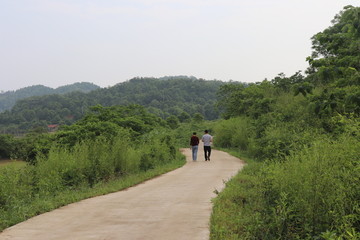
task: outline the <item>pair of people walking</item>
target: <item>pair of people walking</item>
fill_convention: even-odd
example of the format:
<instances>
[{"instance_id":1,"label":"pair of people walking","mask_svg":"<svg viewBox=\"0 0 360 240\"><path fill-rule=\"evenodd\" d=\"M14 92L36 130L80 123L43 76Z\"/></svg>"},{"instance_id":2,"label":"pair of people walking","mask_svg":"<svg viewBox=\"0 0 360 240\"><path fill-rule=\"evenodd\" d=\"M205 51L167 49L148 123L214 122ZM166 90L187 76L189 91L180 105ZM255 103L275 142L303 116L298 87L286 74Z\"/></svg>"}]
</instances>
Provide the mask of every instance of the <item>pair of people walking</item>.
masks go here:
<instances>
[{"instance_id":1,"label":"pair of people walking","mask_svg":"<svg viewBox=\"0 0 360 240\"><path fill-rule=\"evenodd\" d=\"M208 130L205 130L201 140L204 144L204 149L205 161L210 161L211 149L212 137L208 132ZM190 141L190 145L192 150L192 158L194 162L195 160L196 162L197 158L198 147L200 140L196 135L196 132L193 132L193 136L192 134Z\"/></svg>"}]
</instances>

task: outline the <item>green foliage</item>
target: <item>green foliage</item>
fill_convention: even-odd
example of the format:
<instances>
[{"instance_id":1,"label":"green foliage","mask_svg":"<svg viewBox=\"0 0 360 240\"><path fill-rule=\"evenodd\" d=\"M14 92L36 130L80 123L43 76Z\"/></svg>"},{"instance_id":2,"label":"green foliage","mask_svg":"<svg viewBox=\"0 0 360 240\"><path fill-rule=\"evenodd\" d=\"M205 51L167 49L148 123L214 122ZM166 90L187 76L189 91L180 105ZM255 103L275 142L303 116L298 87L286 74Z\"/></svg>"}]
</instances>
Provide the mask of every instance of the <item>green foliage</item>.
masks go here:
<instances>
[{"instance_id":1,"label":"green foliage","mask_svg":"<svg viewBox=\"0 0 360 240\"><path fill-rule=\"evenodd\" d=\"M360 50L358 46L360 45L360 17L359 19L360 7L346 6L332 21L333 25L321 32L313 36L312 40L313 48L312 56L307 58L310 65L308 72L313 74L312 79L318 84L324 84L333 83L343 85L359 85L360 83L359 73L360 69Z\"/></svg>"},{"instance_id":2,"label":"green foliage","mask_svg":"<svg viewBox=\"0 0 360 240\"><path fill-rule=\"evenodd\" d=\"M142 105L151 112L164 119L173 115L177 117L182 121L190 121L189 116L199 113L203 115L205 119L217 119L219 114L214 107L216 99L216 93L220 86L226 83L219 81L207 81L190 77L168 77L159 79L153 78L135 78L108 88L98 89L87 93L79 92L62 93L67 91L68 87L59 88L57 94L42 96L31 95L31 97L17 101L13 108L0 114L0 131L12 134L23 134L35 127L41 127L47 129L47 125L54 124L69 125L80 119L90 110L91 106L95 106L99 104L106 107L121 105L126 106L132 104ZM71 86L75 91L79 86L73 85Z\"/></svg>"},{"instance_id":3,"label":"green foliage","mask_svg":"<svg viewBox=\"0 0 360 240\"><path fill-rule=\"evenodd\" d=\"M112 139L118 135L122 135L126 137L130 135L129 131L120 127L114 123L108 122L102 122L89 122L81 124L82 125L77 124L65 127L60 131L56 134L56 142L63 146L69 146L69 147L73 146L77 143L82 141L91 140L95 140L98 138L108 139Z\"/></svg>"},{"instance_id":4,"label":"green foliage","mask_svg":"<svg viewBox=\"0 0 360 240\"><path fill-rule=\"evenodd\" d=\"M155 128L161 126L166 126L166 123L158 117L149 113L142 107L137 105L125 106L103 107L99 105L92 108L85 117L74 124L70 126L65 126L59 131L53 134L43 133L41 131L28 133L25 136L16 138L10 135L0 135L0 157L6 158L20 159L35 164L37 154L47 155L50 149L54 145L70 148L83 141L93 141L100 139L107 141L113 141L116 137L120 136L125 139L129 139L135 143L139 143L139 136L149 132Z\"/></svg>"},{"instance_id":5,"label":"green foliage","mask_svg":"<svg viewBox=\"0 0 360 240\"><path fill-rule=\"evenodd\" d=\"M294 85L301 84L305 83L305 78L301 73L301 71L299 71L290 77L286 77L284 73L277 74L279 75L270 81L275 87L283 91L284 92L289 92Z\"/></svg>"},{"instance_id":6,"label":"green foliage","mask_svg":"<svg viewBox=\"0 0 360 240\"><path fill-rule=\"evenodd\" d=\"M92 83L84 82L78 82L76 83L67 85L58 87L59 88L54 89L54 93L57 94L65 94L75 92L79 92L88 93L95 90L99 89L100 87Z\"/></svg>"},{"instance_id":7,"label":"green foliage","mask_svg":"<svg viewBox=\"0 0 360 240\"><path fill-rule=\"evenodd\" d=\"M327 230L335 230L340 234L346 230L352 228L359 232L358 224L360 220L359 216L359 205L358 201L360 190L357 183L360 177L359 166L360 147L359 142L354 138L345 135L335 142L323 140L314 143L313 147L305 149L296 154L288 157L286 162L282 164L278 164L274 163L267 166L269 174L268 178L272 181L270 190L273 194L278 193L274 198L278 199L273 206L275 210L284 206L284 203L279 201L286 201L286 211L291 212L288 216L283 218L283 222L275 223L276 228L282 227L285 230L281 234L282 238L294 238L297 236L304 238L308 235L316 236ZM277 212L274 212L273 218L277 218ZM286 194L286 199L281 196ZM284 224L289 225L284 227Z\"/></svg>"},{"instance_id":8,"label":"green foliage","mask_svg":"<svg viewBox=\"0 0 360 240\"><path fill-rule=\"evenodd\" d=\"M321 93L310 98L310 101L315 105L313 110L317 117L322 119L331 117L335 116L339 114L344 115L348 115L355 114L355 116L360 116L360 86L348 86L340 88L325 88ZM331 129L326 129L331 132Z\"/></svg>"},{"instance_id":9,"label":"green foliage","mask_svg":"<svg viewBox=\"0 0 360 240\"><path fill-rule=\"evenodd\" d=\"M62 130L56 133L57 142L62 145L72 146L79 142L86 140L94 140L98 138L103 138L107 140L113 140L114 137L121 136L124 138L131 138L131 140L136 142L139 136L149 132L158 126L165 125L163 120L148 112L143 107L138 105L123 106L103 107L98 105L91 108L91 111L82 119L70 126L63 127Z\"/></svg>"},{"instance_id":10,"label":"green foliage","mask_svg":"<svg viewBox=\"0 0 360 240\"><path fill-rule=\"evenodd\" d=\"M312 93L314 86L308 82L304 82L300 84L295 84L293 87L294 91L294 95L296 96L301 93L305 98L307 95Z\"/></svg>"},{"instance_id":11,"label":"green foliage","mask_svg":"<svg viewBox=\"0 0 360 240\"><path fill-rule=\"evenodd\" d=\"M253 163L244 167L240 174L237 175L226 183L226 188L213 200L214 202L213 212L211 216L210 233L210 239L214 240L231 239L258 239L252 233L255 231L261 231L263 226L262 227L261 211L264 205L261 195L262 192L256 177L254 174L260 171L261 167L260 163ZM261 239L266 239L263 236Z\"/></svg>"},{"instance_id":12,"label":"green foliage","mask_svg":"<svg viewBox=\"0 0 360 240\"><path fill-rule=\"evenodd\" d=\"M222 114L225 119L232 117L241 116L249 116L253 118L257 118L271 111L270 106L273 101L273 97L276 92L275 88L269 81L265 80L263 82L256 84L251 84L247 86L240 84L232 84L221 86L218 95L219 100L217 104L219 110L222 109Z\"/></svg>"},{"instance_id":13,"label":"green foliage","mask_svg":"<svg viewBox=\"0 0 360 240\"><path fill-rule=\"evenodd\" d=\"M193 121L197 122L201 122L204 121L204 116L200 113L195 113L193 116Z\"/></svg>"},{"instance_id":14,"label":"green foliage","mask_svg":"<svg viewBox=\"0 0 360 240\"><path fill-rule=\"evenodd\" d=\"M249 146L249 139L251 132L251 125L248 118L241 117L237 118L234 118L227 120L218 121L214 127L214 130L216 134L216 138L214 138L214 143L217 147L228 148L236 148L243 151L247 150Z\"/></svg>"},{"instance_id":15,"label":"green foliage","mask_svg":"<svg viewBox=\"0 0 360 240\"><path fill-rule=\"evenodd\" d=\"M183 162L183 157L177 150L177 142L170 129L162 127L166 122L153 114L146 111L144 107L137 105L105 107L98 105L91 108L87 115L73 125L64 127L61 131L52 134L35 131L19 138L7 135L0 135L1 146L0 153L6 155L27 160L30 164L19 166L11 165L0 168L0 229L1 229L40 213L59 206L67 202L76 201L79 197L71 198L76 192L95 188L99 185L125 179L130 176L141 175L141 180L153 175L147 173L173 165L180 166ZM139 182L139 179L132 182Z\"/></svg>"},{"instance_id":16,"label":"green foliage","mask_svg":"<svg viewBox=\"0 0 360 240\"><path fill-rule=\"evenodd\" d=\"M176 116L172 115L170 116L166 119L166 121L167 123L170 128L174 129L178 127L179 126L179 122L180 122L178 118Z\"/></svg>"},{"instance_id":17,"label":"green foliage","mask_svg":"<svg viewBox=\"0 0 360 240\"><path fill-rule=\"evenodd\" d=\"M189 114L186 112L182 112L178 117L180 122L187 122L191 121L191 117L190 114Z\"/></svg>"},{"instance_id":18,"label":"green foliage","mask_svg":"<svg viewBox=\"0 0 360 240\"><path fill-rule=\"evenodd\" d=\"M176 167L180 166L179 162L183 163L183 157L177 150L175 138L162 129L157 129L140 136L137 144L122 135L113 136L111 140L101 136L94 139L87 139L77 143L69 149L61 147L61 145L53 146L47 155L38 154L33 165L18 167L11 165L0 168L0 230L25 219L63 204L70 201L74 201L80 197L72 197L79 191L96 188L99 184L110 183L119 179L125 179L129 176L141 175L152 176L149 172L153 170L172 165L177 162ZM66 201L61 199L66 197ZM46 201L46 205L41 204Z\"/></svg>"},{"instance_id":19,"label":"green foliage","mask_svg":"<svg viewBox=\"0 0 360 240\"><path fill-rule=\"evenodd\" d=\"M159 109L166 115L160 117L164 119L170 115L174 115L178 117L184 112L185 112L192 116L194 113L198 112L205 116L205 118L210 120L218 118L218 113L214 110L214 106L216 99L216 93L220 86L225 84L224 82L212 80L213 81L206 81L202 79L198 79L191 77L181 77L151 78L135 78L123 83L118 84L111 88L103 90L100 94L95 97L99 99L99 103L105 106L110 106L115 104L126 105L130 103L139 104L146 107L151 107Z\"/></svg>"},{"instance_id":20,"label":"green foliage","mask_svg":"<svg viewBox=\"0 0 360 240\"><path fill-rule=\"evenodd\" d=\"M359 8L348 6L335 18L331 27L313 37L313 55L308 59L310 66L305 77L297 73L289 78L282 74L269 81L247 86L230 85L221 87L219 106L224 109L223 114L228 119L215 123L216 145L240 150L258 161L250 163L243 171L227 184L226 188L215 201L214 211L212 216L211 239L360 239L360 208L359 204L360 194L359 184L360 176L359 165L360 161L359 80L359 41L360 37ZM265 98L271 99L265 108L259 107Z\"/></svg>"},{"instance_id":21,"label":"green foliage","mask_svg":"<svg viewBox=\"0 0 360 240\"><path fill-rule=\"evenodd\" d=\"M358 183L360 179L359 163L360 147L358 139L345 134L335 142L324 139L320 139L314 142L312 147L306 148L294 154L288 155L284 162L268 162L264 164L252 163L247 167L235 178L228 183L224 192L217 198L212 219L212 239L308 239L319 238L327 232L342 239L357 239L350 237L350 233L359 236L360 209L358 200L360 191Z\"/></svg>"},{"instance_id":22,"label":"green foliage","mask_svg":"<svg viewBox=\"0 0 360 240\"><path fill-rule=\"evenodd\" d=\"M215 132L217 136L215 143L219 147L236 148L243 151L247 151L253 158L262 159L283 158L292 151L299 149L308 144L312 139L311 134L318 131L310 126L322 125L312 118L314 115L309 108L309 100L301 96L295 96L288 91L277 96L271 104L272 111L268 113L263 113L256 118L249 116L243 116L221 121L215 124Z\"/></svg>"},{"instance_id":23,"label":"green foliage","mask_svg":"<svg viewBox=\"0 0 360 240\"><path fill-rule=\"evenodd\" d=\"M52 135L42 133L32 132L20 138L17 138L11 135L0 135L0 158L16 159L25 161L30 162L34 161L35 158L38 153L47 154L52 145L53 139Z\"/></svg>"},{"instance_id":24,"label":"green foliage","mask_svg":"<svg viewBox=\"0 0 360 240\"><path fill-rule=\"evenodd\" d=\"M76 188L84 185L92 187L97 183L101 181L105 181L111 178L127 174L134 173L137 165L135 158L129 159L128 158L134 150L128 146L128 142L126 138L118 138L110 144L105 140L100 138L93 141L86 141L75 145L71 151L61 148L56 148L51 151L47 157L38 157L36 167L36 175L39 182L38 187L41 195L48 194L53 194L67 187ZM134 169L129 168L129 161L131 161Z\"/></svg>"},{"instance_id":25,"label":"green foliage","mask_svg":"<svg viewBox=\"0 0 360 240\"><path fill-rule=\"evenodd\" d=\"M3 158L10 158L11 155L13 151L14 142L15 140L13 136L9 135L0 135L0 159Z\"/></svg>"}]
</instances>

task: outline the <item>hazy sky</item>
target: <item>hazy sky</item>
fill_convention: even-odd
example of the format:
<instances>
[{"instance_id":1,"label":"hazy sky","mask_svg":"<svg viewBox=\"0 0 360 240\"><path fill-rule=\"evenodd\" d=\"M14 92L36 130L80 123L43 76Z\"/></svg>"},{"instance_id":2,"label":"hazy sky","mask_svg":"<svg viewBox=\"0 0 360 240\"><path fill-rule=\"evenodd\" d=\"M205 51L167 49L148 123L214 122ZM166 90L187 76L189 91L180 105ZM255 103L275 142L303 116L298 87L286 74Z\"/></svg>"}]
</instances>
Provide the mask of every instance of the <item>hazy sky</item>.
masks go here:
<instances>
[{"instance_id":1,"label":"hazy sky","mask_svg":"<svg viewBox=\"0 0 360 240\"><path fill-rule=\"evenodd\" d=\"M102 87L108 87L135 77L156 77L180 75L194 76L198 78L252 82L262 81L266 78L271 79L281 72L289 76L300 70L305 70L307 66L305 58L311 54L311 37L331 25L331 20L346 5L360 6L360 0L0 0L0 90L6 91L39 84L51 87L56 87L77 82L91 82Z\"/></svg>"}]
</instances>

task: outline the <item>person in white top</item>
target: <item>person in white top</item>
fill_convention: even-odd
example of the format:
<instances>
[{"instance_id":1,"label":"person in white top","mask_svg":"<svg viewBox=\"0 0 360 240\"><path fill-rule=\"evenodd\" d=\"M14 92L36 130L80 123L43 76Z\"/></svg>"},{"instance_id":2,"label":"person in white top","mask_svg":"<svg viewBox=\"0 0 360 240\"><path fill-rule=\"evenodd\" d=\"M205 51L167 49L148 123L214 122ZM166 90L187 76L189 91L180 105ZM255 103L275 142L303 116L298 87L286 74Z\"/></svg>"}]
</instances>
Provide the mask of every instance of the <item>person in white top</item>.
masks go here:
<instances>
[{"instance_id":1,"label":"person in white top","mask_svg":"<svg viewBox=\"0 0 360 240\"><path fill-rule=\"evenodd\" d=\"M208 132L208 130L205 130L204 133L205 133L202 137L202 141L204 144L204 149L205 161L210 161L211 149L212 137Z\"/></svg>"}]
</instances>

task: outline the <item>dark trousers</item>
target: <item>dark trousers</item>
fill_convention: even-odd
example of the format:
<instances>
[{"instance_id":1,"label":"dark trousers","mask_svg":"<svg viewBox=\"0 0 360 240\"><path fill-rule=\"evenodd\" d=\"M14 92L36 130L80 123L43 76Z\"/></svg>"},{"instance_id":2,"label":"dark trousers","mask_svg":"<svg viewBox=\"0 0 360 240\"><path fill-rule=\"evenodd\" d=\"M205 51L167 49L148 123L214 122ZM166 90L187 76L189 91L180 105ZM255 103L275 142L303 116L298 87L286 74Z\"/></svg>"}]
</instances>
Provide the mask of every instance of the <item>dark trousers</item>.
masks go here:
<instances>
[{"instance_id":1,"label":"dark trousers","mask_svg":"<svg viewBox=\"0 0 360 240\"><path fill-rule=\"evenodd\" d=\"M206 160L210 160L211 150L211 146L204 146L205 161Z\"/></svg>"}]
</instances>

